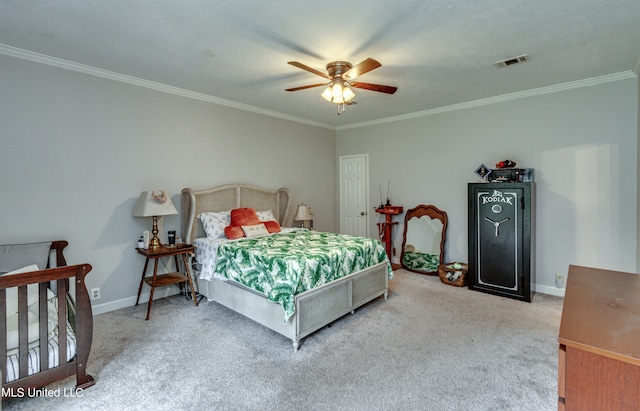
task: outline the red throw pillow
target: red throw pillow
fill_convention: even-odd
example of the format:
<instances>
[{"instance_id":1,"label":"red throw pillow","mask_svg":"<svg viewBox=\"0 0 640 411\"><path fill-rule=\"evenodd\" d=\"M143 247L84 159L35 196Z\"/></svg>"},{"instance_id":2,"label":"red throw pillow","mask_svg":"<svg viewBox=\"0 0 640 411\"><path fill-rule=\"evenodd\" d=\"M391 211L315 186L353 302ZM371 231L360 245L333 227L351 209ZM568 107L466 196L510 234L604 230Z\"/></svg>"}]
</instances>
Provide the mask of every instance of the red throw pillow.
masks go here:
<instances>
[{"instance_id":1,"label":"red throw pillow","mask_svg":"<svg viewBox=\"0 0 640 411\"><path fill-rule=\"evenodd\" d=\"M244 232L240 226L227 226L224 230L225 234L228 239L237 239L245 236Z\"/></svg>"},{"instance_id":2,"label":"red throw pillow","mask_svg":"<svg viewBox=\"0 0 640 411\"><path fill-rule=\"evenodd\" d=\"M235 239L245 237L244 231L242 230L241 226L250 226L260 224L262 223L257 216L255 209L251 208L239 208L231 210L230 214L231 218L230 225L225 228L225 235L230 239Z\"/></svg>"},{"instance_id":3,"label":"red throw pillow","mask_svg":"<svg viewBox=\"0 0 640 411\"><path fill-rule=\"evenodd\" d=\"M264 221L263 223L269 233L276 233L281 231L281 228L278 222L274 220L270 220L268 221Z\"/></svg>"},{"instance_id":4,"label":"red throw pillow","mask_svg":"<svg viewBox=\"0 0 640 411\"><path fill-rule=\"evenodd\" d=\"M252 225L256 225L262 223L257 216L255 209L251 208L238 208L231 211L231 217L230 226L235 226L239 227L243 225L248 226Z\"/></svg>"}]
</instances>

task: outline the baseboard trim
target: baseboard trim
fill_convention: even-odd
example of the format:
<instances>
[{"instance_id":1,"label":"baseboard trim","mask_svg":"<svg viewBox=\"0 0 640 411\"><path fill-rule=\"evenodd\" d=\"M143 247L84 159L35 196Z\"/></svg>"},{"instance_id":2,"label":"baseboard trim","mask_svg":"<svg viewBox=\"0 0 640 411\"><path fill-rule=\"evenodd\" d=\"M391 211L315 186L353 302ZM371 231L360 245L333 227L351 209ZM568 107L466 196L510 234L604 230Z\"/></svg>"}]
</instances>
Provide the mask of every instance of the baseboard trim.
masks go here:
<instances>
[{"instance_id":1,"label":"baseboard trim","mask_svg":"<svg viewBox=\"0 0 640 411\"><path fill-rule=\"evenodd\" d=\"M134 306L137 298L136 296L132 296L126 298L101 304L92 304L92 310L94 316L124 308ZM166 287L162 289L156 289L154 293L154 301L163 298L174 295L179 294L180 290L175 287ZM141 293L139 306L144 306L146 311L146 306L149 299L150 292Z\"/></svg>"},{"instance_id":2,"label":"baseboard trim","mask_svg":"<svg viewBox=\"0 0 640 411\"><path fill-rule=\"evenodd\" d=\"M123 308L134 306L136 301L136 296L132 296L126 298L101 304L92 305L93 316L117 310ZM545 294L564 297L565 292L564 288L560 289L555 287L545 286L546 285L535 284L534 287L535 292ZM162 289L157 289L154 294L154 301L163 298L179 294L180 290L174 287L169 287ZM146 305L149 298L149 291L140 295L140 305Z\"/></svg>"},{"instance_id":3,"label":"baseboard trim","mask_svg":"<svg viewBox=\"0 0 640 411\"><path fill-rule=\"evenodd\" d=\"M565 293L565 288L561 288L553 287L548 286L539 284L535 284L534 287L535 292L545 294L557 296L564 297Z\"/></svg>"}]
</instances>

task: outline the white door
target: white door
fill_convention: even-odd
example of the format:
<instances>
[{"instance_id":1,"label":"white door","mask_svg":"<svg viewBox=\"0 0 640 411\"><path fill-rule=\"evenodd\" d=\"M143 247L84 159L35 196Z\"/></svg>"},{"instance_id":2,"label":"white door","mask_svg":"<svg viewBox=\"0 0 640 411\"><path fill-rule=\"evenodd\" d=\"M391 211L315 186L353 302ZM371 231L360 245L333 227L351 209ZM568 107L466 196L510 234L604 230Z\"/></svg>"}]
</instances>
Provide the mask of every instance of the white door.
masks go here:
<instances>
[{"instance_id":1,"label":"white door","mask_svg":"<svg viewBox=\"0 0 640 411\"><path fill-rule=\"evenodd\" d=\"M368 180L368 154L360 154L362 155L342 156L340 158L340 233L365 237L368 237L368 213L369 209Z\"/></svg>"}]
</instances>

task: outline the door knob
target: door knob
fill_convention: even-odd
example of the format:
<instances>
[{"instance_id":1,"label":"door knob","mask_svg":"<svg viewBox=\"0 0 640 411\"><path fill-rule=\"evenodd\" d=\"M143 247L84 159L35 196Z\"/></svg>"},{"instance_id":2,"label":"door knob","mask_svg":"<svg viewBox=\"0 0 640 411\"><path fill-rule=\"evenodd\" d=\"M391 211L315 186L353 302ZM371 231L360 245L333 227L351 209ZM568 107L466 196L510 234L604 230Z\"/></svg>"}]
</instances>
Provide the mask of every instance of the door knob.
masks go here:
<instances>
[{"instance_id":1,"label":"door knob","mask_svg":"<svg viewBox=\"0 0 640 411\"><path fill-rule=\"evenodd\" d=\"M359 214L362 216L366 215L366 212L363 211Z\"/></svg>"}]
</instances>

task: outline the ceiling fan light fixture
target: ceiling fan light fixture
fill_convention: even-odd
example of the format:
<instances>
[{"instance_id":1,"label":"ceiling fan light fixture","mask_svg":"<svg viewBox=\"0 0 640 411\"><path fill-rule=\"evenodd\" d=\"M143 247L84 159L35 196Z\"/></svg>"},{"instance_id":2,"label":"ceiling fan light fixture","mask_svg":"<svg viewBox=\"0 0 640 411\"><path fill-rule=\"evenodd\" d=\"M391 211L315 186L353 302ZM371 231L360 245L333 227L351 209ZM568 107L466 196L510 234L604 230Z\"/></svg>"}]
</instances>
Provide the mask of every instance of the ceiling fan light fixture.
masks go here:
<instances>
[{"instance_id":1,"label":"ceiling fan light fixture","mask_svg":"<svg viewBox=\"0 0 640 411\"><path fill-rule=\"evenodd\" d=\"M344 100L344 102L347 102L351 100L355 97L355 93L348 87L344 87L342 96Z\"/></svg>"},{"instance_id":2,"label":"ceiling fan light fixture","mask_svg":"<svg viewBox=\"0 0 640 411\"><path fill-rule=\"evenodd\" d=\"M332 87L332 95L334 98L338 98L342 97L343 91L343 87L342 82L334 82L333 86Z\"/></svg>"},{"instance_id":3,"label":"ceiling fan light fixture","mask_svg":"<svg viewBox=\"0 0 640 411\"><path fill-rule=\"evenodd\" d=\"M333 81L329 86L325 88L321 95L326 101L337 104L343 104L351 100L355 97L355 94L347 84L341 81Z\"/></svg>"},{"instance_id":4,"label":"ceiling fan light fixture","mask_svg":"<svg viewBox=\"0 0 640 411\"><path fill-rule=\"evenodd\" d=\"M338 114L345 111L345 105L356 97L352 87L390 94L394 94L397 90L397 87L359 82L360 81L351 83L354 79L381 66L379 62L371 58L368 58L354 66L350 63L345 61L337 61L331 62L326 65L326 74L320 71L298 62L292 61L287 63L316 75L330 80L329 84L323 83L285 89L285 91L295 91L322 86L325 87L321 95L326 101L337 105L338 109Z\"/></svg>"},{"instance_id":5,"label":"ceiling fan light fixture","mask_svg":"<svg viewBox=\"0 0 640 411\"><path fill-rule=\"evenodd\" d=\"M332 102L332 90L331 86L328 86L321 94L321 95L326 101L331 102Z\"/></svg>"}]
</instances>

